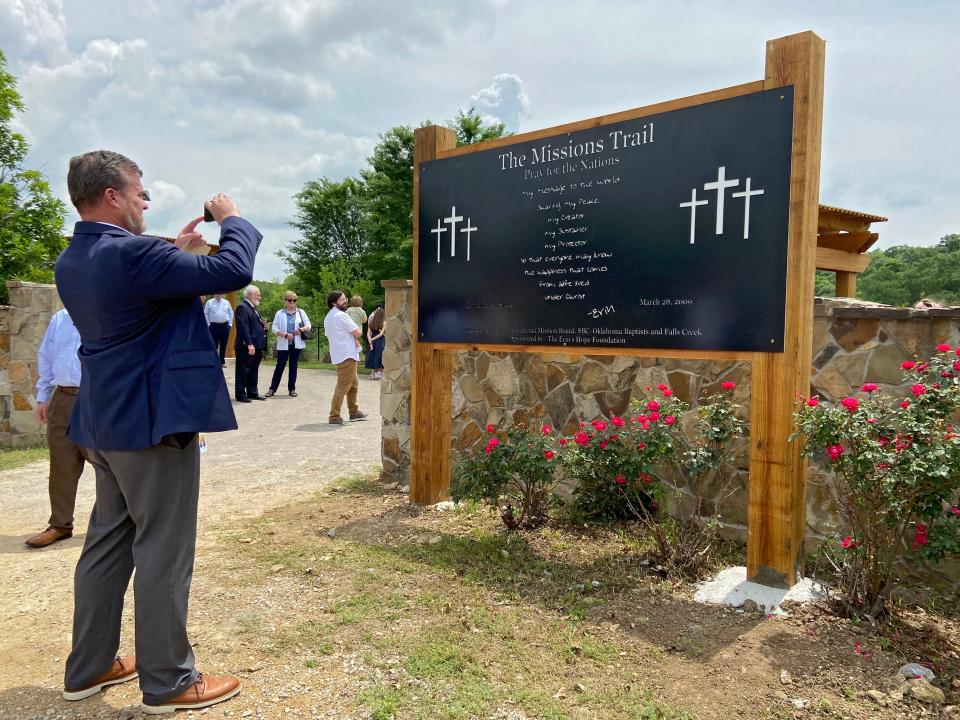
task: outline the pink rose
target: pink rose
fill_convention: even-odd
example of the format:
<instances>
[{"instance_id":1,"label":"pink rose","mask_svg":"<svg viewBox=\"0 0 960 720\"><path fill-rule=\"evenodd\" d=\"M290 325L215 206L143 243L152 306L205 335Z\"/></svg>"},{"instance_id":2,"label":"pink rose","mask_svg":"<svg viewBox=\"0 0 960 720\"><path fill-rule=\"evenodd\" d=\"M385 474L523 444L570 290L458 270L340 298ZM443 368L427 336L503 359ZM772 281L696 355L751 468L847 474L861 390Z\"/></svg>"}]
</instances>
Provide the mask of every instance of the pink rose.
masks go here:
<instances>
[{"instance_id":1,"label":"pink rose","mask_svg":"<svg viewBox=\"0 0 960 720\"><path fill-rule=\"evenodd\" d=\"M664 419L665 424L669 426L671 426L675 424L676 420L677 419L673 416L666 416Z\"/></svg>"},{"instance_id":2,"label":"pink rose","mask_svg":"<svg viewBox=\"0 0 960 720\"><path fill-rule=\"evenodd\" d=\"M872 393L872 392L876 391L878 386L874 383L866 383L861 387L861 391L868 393Z\"/></svg>"},{"instance_id":3,"label":"pink rose","mask_svg":"<svg viewBox=\"0 0 960 720\"><path fill-rule=\"evenodd\" d=\"M486 432L491 433L495 433L496 429L494 425L492 424L487 424L485 428Z\"/></svg>"},{"instance_id":4,"label":"pink rose","mask_svg":"<svg viewBox=\"0 0 960 720\"><path fill-rule=\"evenodd\" d=\"M840 541L840 546L845 549L849 549L855 545L855 542L850 534L844 538Z\"/></svg>"},{"instance_id":5,"label":"pink rose","mask_svg":"<svg viewBox=\"0 0 960 720\"><path fill-rule=\"evenodd\" d=\"M916 363L910 360L906 360L901 365L902 370L910 370L916 367Z\"/></svg>"},{"instance_id":6,"label":"pink rose","mask_svg":"<svg viewBox=\"0 0 960 720\"><path fill-rule=\"evenodd\" d=\"M827 448L826 452L831 461L836 462L844 452L844 447L838 444L837 445L833 445Z\"/></svg>"},{"instance_id":7,"label":"pink rose","mask_svg":"<svg viewBox=\"0 0 960 720\"><path fill-rule=\"evenodd\" d=\"M735 387L735 383L730 381L725 381L721 384L721 388L725 390L733 390Z\"/></svg>"},{"instance_id":8,"label":"pink rose","mask_svg":"<svg viewBox=\"0 0 960 720\"><path fill-rule=\"evenodd\" d=\"M550 435L553 431L550 425L546 424L544 424L541 428L541 434L545 436Z\"/></svg>"},{"instance_id":9,"label":"pink rose","mask_svg":"<svg viewBox=\"0 0 960 720\"><path fill-rule=\"evenodd\" d=\"M487 445L485 449L485 453L489 455L493 450L497 446L501 443L497 438L493 437L489 439L489 440Z\"/></svg>"},{"instance_id":10,"label":"pink rose","mask_svg":"<svg viewBox=\"0 0 960 720\"><path fill-rule=\"evenodd\" d=\"M859 402L855 398L849 397L845 397L841 402L842 406L846 408L849 412L855 412L859 407Z\"/></svg>"}]
</instances>

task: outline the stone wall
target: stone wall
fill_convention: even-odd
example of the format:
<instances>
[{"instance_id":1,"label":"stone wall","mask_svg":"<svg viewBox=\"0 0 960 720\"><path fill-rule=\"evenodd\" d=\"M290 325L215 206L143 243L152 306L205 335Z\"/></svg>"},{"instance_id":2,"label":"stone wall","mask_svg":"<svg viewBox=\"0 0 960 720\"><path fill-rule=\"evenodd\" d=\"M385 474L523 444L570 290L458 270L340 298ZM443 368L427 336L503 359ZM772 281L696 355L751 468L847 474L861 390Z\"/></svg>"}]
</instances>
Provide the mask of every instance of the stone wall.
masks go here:
<instances>
[{"instance_id":1,"label":"stone wall","mask_svg":"<svg viewBox=\"0 0 960 720\"><path fill-rule=\"evenodd\" d=\"M25 447L44 444L45 440L45 427L35 418L35 386L37 379L36 357L37 351L52 315L62 307L54 286L16 281L6 281L11 303L0 311L0 447Z\"/></svg>"},{"instance_id":2,"label":"stone wall","mask_svg":"<svg viewBox=\"0 0 960 720\"><path fill-rule=\"evenodd\" d=\"M736 383L735 400L742 406L745 420L750 418L751 363L578 355L561 353L539 354L464 351L453 354L452 443L455 452L467 451L483 441L485 424L522 424L533 418L543 418L566 435L574 432L578 422L626 412L632 398L643 398L647 388L664 382L672 387L678 398L696 407L697 400L715 392L727 379ZM852 299L815 299L811 392L836 401L868 381L906 395L900 364L904 359L932 354L937 343L946 342L956 346L960 340L960 308L915 310L888 307ZM412 284L396 280L387 287L388 328L381 410L384 420L384 474L403 485L409 482L409 409ZM715 477L707 477L682 488L681 512L690 512L699 505L706 512L720 512L728 534L745 540L747 513L748 444L744 441L735 454L735 470L722 488ZM809 538L822 537L837 520L828 476L813 462L808 473L807 514Z\"/></svg>"}]
</instances>

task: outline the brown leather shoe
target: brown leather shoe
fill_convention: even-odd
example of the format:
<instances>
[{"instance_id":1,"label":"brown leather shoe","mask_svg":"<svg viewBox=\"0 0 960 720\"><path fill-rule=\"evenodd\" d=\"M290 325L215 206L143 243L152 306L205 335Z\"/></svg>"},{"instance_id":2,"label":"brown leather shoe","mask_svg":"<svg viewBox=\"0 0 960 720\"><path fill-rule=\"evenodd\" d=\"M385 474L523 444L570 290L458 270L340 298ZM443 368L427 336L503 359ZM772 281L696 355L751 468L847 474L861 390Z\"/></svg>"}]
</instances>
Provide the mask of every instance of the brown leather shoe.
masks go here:
<instances>
[{"instance_id":1,"label":"brown leather shoe","mask_svg":"<svg viewBox=\"0 0 960 720\"><path fill-rule=\"evenodd\" d=\"M64 689L63 698L69 701L76 701L89 697L98 693L108 686L122 683L138 677L135 655L122 657L118 656L109 670L90 685L84 688L74 690Z\"/></svg>"},{"instance_id":2,"label":"brown leather shoe","mask_svg":"<svg viewBox=\"0 0 960 720\"><path fill-rule=\"evenodd\" d=\"M33 535L25 541L26 545L33 548L41 548L46 547L58 541L72 537L72 531L57 528L50 526L43 532Z\"/></svg>"},{"instance_id":3,"label":"brown leather shoe","mask_svg":"<svg viewBox=\"0 0 960 720\"><path fill-rule=\"evenodd\" d=\"M172 713L177 710L205 708L233 697L240 691L240 680L230 675L217 676L200 673L192 686L178 696L169 701L156 705L141 704L142 712L149 715L155 715Z\"/></svg>"}]
</instances>

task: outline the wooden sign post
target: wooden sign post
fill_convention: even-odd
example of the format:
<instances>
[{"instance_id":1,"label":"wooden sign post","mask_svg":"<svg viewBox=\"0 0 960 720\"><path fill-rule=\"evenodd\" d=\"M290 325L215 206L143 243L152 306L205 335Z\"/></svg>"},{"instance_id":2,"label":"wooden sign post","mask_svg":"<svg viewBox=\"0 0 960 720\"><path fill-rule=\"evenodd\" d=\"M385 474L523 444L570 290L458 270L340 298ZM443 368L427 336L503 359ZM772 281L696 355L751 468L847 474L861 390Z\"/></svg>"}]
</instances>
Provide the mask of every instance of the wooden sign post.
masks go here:
<instances>
[{"instance_id":1,"label":"wooden sign post","mask_svg":"<svg viewBox=\"0 0 960 720\"><path fill-rule=\"evenodd\" d=\"M453 131L435 126L415 131L413 366L411 394L411 500L428 505L446 497L450 482L452 355L454 350L579 353L692 359L751 360L753 368L748 533L748 578L768 585L789 586L795 583L805 524L805 464L798 445L788 442L796 393L809 393L822 112L824 43L810 31L768 42L765 80L457 149ZM670 296L649 295L659 284L670 287ZM635 255L648 244L649 255Z\"/></svg>"}]
</instances>

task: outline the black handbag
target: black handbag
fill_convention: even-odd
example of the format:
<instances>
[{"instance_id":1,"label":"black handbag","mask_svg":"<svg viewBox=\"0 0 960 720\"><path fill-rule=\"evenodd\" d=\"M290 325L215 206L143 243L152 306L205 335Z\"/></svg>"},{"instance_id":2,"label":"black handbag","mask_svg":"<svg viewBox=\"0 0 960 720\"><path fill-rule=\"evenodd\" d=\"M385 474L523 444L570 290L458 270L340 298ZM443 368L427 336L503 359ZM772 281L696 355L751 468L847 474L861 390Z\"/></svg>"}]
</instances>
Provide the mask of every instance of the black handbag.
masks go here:
<instances>
[{"instance_id":1,"label":"black handbag","mask_svg":"<svg viewBox=\"0 0 960 720\"><path fill-rule=\"evenodd\" d=\"M309 330L302 330L305 324L302 320L303 317L300 310L298 308L297 312L301 320L300 325L301 330L300 337L305 341L309 341L313 339L313 332L312 328Z\"/></svg>"}]
</instances>

